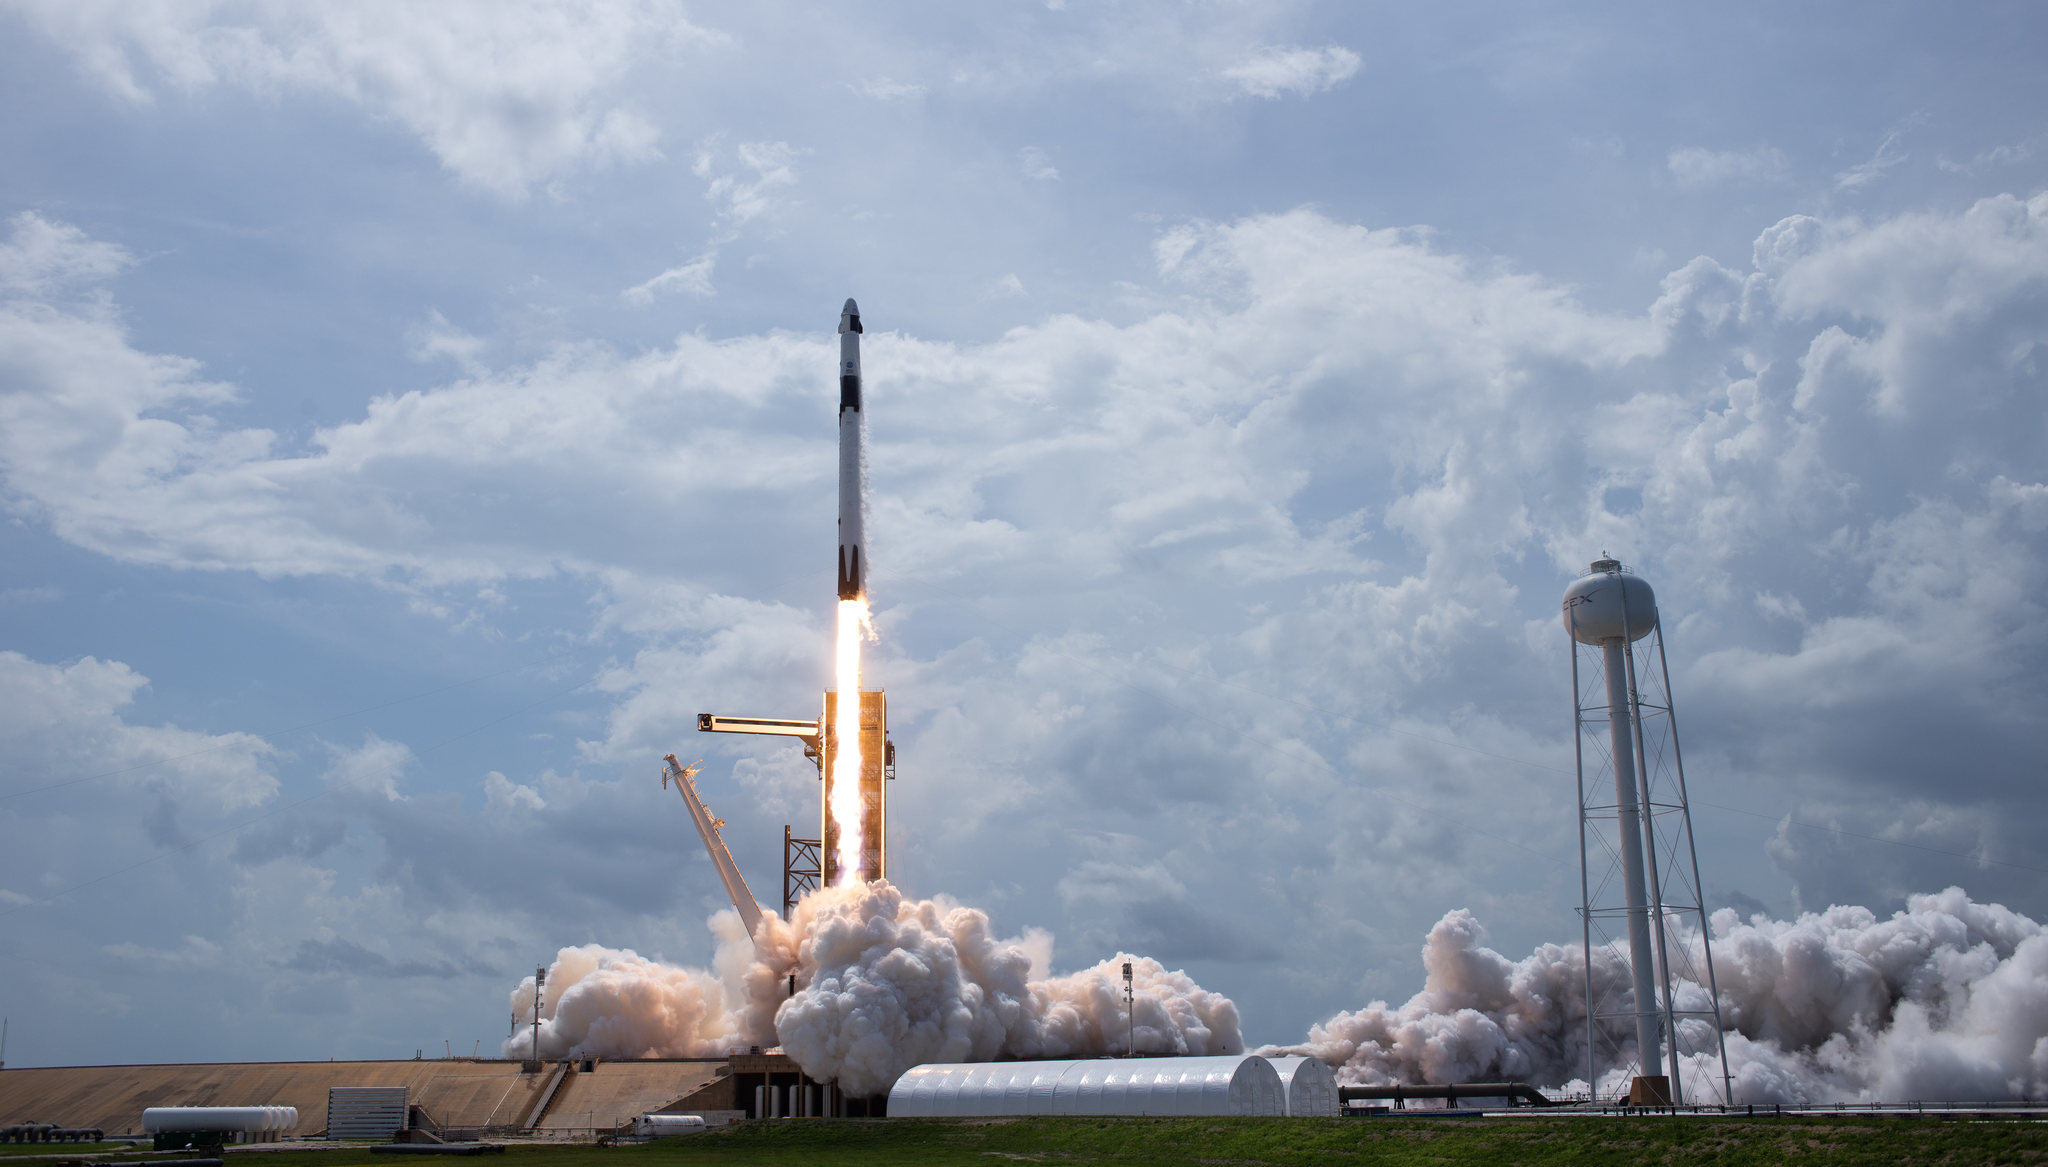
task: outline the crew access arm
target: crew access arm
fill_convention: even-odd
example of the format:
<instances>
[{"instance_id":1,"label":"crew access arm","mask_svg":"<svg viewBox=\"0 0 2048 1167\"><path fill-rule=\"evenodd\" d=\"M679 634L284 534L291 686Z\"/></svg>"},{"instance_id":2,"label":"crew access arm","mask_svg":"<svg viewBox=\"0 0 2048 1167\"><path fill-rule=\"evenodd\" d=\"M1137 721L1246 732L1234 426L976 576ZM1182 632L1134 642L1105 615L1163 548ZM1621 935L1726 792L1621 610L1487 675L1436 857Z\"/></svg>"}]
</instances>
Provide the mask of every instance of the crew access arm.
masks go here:
<instances>
[{"instance_id":1,"label":"crew access arm","mask_svg":"<svg viewBox=\"0 0 2048 1167\"><path fill-rule=\"evenodd\" d=\"M663 779L664 787L672 780L688 809L731 901L741 917L750 938L756 933L763 916L762 910L752 895L719 832L724 820L714 819L697 794L692 777L699 771L697 766L683 767L673 753L665 756L666 769Z\"/></svg>"}]
</instances>

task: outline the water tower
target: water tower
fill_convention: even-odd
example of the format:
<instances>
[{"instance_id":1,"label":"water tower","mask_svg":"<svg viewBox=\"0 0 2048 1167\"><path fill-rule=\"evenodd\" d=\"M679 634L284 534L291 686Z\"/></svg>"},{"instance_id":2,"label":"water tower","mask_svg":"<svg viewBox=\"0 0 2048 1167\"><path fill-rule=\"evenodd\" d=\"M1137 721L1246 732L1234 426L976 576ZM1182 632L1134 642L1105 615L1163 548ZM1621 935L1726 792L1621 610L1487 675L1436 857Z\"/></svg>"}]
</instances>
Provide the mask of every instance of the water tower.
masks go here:
<instances>
[{"instance_id":1,"label":"water tower","mask_svg":"<svg viewBox=\"0 0 2048 1167\"><path fill-rule=\"evenodd\" d=\"M1617 561L1603 557L1565 591L1561 613L1572 644L1582 885L1581 913L1585 948L1589 1086L1597 1084L1600 1064L1620 1064L1626 1035L1635 1038L1636 1062L1629 1100L1637 1105L1688 1101L1680 1070L1685 1056L1719 1055L1723 1102L1732 1106L1732 1093L1661 629L1653 589ZM1631 975L1625 991L1597 997L1592 964L1597 945L1623 957ZM1680 1006L1672 993L1679 979L1706 987L1710 1000ZM1696 969L1690 955L1695 936L1706 968Z\"/></svg>"}]
</instances>

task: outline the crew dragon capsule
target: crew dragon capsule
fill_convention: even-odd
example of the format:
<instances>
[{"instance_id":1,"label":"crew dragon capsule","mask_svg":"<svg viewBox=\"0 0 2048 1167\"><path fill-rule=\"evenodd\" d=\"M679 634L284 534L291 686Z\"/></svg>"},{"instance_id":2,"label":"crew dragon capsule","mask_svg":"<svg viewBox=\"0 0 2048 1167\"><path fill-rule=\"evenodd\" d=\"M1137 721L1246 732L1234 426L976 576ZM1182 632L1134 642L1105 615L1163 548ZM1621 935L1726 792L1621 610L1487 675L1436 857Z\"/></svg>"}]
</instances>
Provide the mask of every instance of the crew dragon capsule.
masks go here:
<instances>
[{"instance_id":1,"label":"crew dragon capsule","mask_svg":"<svg viewBox=\"0 0 2048 1167\"><path fill-rule=\"evenodd\" d=\"M844 305L838 330L840 338L839 495L837 584L839 600L865 599L866 562L862 505L863 430L862 423L862 379L860 359L861 320L855 299L849 298Z\"/></svg>"}]
</instances>

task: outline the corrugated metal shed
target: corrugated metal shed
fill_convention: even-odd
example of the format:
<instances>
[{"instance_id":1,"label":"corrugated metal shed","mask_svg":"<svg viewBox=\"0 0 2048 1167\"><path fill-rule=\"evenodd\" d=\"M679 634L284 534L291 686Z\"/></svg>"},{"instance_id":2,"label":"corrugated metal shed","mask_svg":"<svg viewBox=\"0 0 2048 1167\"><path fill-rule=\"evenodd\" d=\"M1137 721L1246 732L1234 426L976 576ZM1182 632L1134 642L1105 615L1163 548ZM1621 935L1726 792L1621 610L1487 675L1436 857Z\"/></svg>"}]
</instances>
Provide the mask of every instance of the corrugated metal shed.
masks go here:
<instances>
[{"instance_id":1,"label":"corrugated metal shed","mask_svg":"<svg viewBox=\"0 0 2048 1167\"><path fill-rule=\"evenodd\" d=\"M1339 1113L1337 1084L1333 1071L1319 1059L1300 1057L1275 1057L1269 1059L1281 1081L1286 1099L1286 1113L1291 1116L1336 1117Z\"/></svg>"},{"instance_id":2,"label":"corrugated metal shed","mask_svg":"<svg viewBox=\"0 0 2048 1167\"><path fill-rule=\"evenodd\" d=\"M900 1077L889 1095L888 1114L892 1117L936 1117L1010 1115L1283 1115L1286 1105L1280 1079L1267 1060L1252 1054L1211 1057L1083 1060L922 1065Z\"/></svg>"}]
</instances>

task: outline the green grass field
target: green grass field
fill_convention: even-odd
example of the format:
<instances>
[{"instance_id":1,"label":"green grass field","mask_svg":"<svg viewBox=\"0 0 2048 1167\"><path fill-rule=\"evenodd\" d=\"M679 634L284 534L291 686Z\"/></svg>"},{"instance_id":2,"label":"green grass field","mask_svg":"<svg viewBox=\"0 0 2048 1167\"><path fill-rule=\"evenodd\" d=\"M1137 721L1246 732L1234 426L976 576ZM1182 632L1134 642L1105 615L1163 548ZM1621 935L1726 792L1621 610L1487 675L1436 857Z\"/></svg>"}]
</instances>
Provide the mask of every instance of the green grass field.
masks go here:
<instances>
[{"instance_id":1,"label":"green grass field","mask_svg":"<svg viewBox=\"0 0 2048 1167\"><path fill-rule=\"evenodd\" d=\"M679 1167L702 1164L808 1167L1038 1163L1063 1164L1579 1164L1635 1167L1640 1164L1978 1164L2048 1164L2048 1125L2024 1120L1952 1121L1918 1118L1489 1118L1420 1119L1390 1118L1323 1120L1209 1119L1070 1119L815 1121L757 1123L630 1147L512 1145L504 1155L469 1160L376 1154L358 1146L328 1150L228 1150L232 1167L419 1167L466 1162L503 1167ZM75 1148L79 1159L109 1160L107 1150ZM65 1147L46 1147L44 1154L71 1154Z\"/></svg>"}]
</instances>

